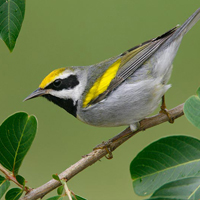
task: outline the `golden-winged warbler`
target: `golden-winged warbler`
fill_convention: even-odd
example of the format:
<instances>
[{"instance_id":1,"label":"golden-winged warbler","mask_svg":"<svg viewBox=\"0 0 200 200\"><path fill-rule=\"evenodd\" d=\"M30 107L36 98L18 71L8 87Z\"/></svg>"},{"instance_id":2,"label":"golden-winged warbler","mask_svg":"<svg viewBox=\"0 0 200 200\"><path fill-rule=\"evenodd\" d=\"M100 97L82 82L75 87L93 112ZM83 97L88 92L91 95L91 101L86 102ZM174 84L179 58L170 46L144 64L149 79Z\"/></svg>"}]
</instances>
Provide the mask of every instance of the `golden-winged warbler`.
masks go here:
<instances>
[{"instance_id":1,"label":"golden-winged warbler","mask_svg":"<svg viewBox=\"0 0 200 200\"><path fill-rule=\"evenodd\" d=\"M170 87L167 83L170 77L172 69L172 63L183 37L200 18L200 8L186 20L182 26L177 26L157 38L150 40L130 49L119 55L93 65L87 66L75 66L57 69L50 73L41 83L38 89L28 96L25 100L31 99L40 96L44 97L61 107L81 121L94 126L111 127L125 125L129 125L133 131L137 129L138 122L153 112L159 104L160 100Z\"/></svg>"}]
</instances>

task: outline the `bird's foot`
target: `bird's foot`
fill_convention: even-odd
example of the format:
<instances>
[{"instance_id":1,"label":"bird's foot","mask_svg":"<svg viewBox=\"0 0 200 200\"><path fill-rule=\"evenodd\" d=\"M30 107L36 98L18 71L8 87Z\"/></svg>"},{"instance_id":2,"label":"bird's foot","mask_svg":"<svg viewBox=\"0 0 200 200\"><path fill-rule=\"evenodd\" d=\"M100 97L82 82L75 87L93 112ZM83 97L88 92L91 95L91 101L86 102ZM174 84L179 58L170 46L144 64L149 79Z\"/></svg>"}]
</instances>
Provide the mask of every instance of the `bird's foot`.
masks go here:
<instances>
[{"instance_id":1,"label":"bird's foot","mask_svg":"<svg viewBox=\"0 0 200 200\"><path fill-rule=\"evenodd\" d=\"M111 146L111 143L113 142L109 141L105 142L103 140L103 142L95 147L94 148L93 150L101 149L105 149L106 150L108 155L104 156L108 159L112 159L113 157Z\"/></svg>"},{"instance_id":2,"label":"bird's foot","mask_svg":"<svg viewBox=\"0 0 200 200\"><path fill-rule=\"evenodd\" d=\"M162 103L160 108L161 108L160 112L158 113L162 113L166 115L167 115L169 123L174 123L174 118L172 117L171 116L166 107L165 101L165 97L163 94L162 99Z\"/></svg>"},{"instance_id":3,"label":"bird's foot","mask_svg":"<svg viewBox=\"0 0 200 200\"><path fill-rule=\"evenodd\" d=\"M174 118L172 117L171 116L167 109L162 107L161 105L161 109L159 113L163 113L163 114L167 115L169 123L174 123Z\"/></svg>"},{"instance_id":4,"label":"bird's foot","mask_svg":"<svg viewBox=\"0 0 200 200\"><path fill-rule=\"evenodd\" d=\"M120 141L121 139L130 137L138 132L138 131L141 127L140 123L138 122L130 125L130 129L128 128L126 129L122 132L117 135L106 142L103 142L95 147L93 150L104 149L106 150L108 155L104 156L108 159L112 159L113 157L112 151L116 148L113 148L113 143Z\"/></svg>"}]
</instances>

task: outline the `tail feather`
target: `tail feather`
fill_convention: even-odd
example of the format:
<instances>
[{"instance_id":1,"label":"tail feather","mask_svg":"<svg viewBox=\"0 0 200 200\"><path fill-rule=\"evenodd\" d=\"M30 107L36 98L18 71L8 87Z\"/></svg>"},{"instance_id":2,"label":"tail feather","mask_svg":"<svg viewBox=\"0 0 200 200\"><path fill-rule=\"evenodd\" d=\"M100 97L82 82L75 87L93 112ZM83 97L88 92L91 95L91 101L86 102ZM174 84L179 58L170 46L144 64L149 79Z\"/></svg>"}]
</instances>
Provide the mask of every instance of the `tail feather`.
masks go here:
<instances>
[{"instance_id":1,"label":"tail feather","mask_svg":"<svg viewBox=\"0 0 200 200\"><path fill-rule=\"evenodd\" d=\"M198 21L200 18L200 8L198 9L183 23L174 33L171 38L169 38L167 42L168 44L170 43L177 38L182 35L182 36L188 32Z\"/></svg>"},{"instance_id":2,"label":"tail feather","mask_svg":"<svg viewBox=\"0 0 200 200\"><path fill-rule=\"evenodd\" d=\"M184 23L177 31L177 35L178 34L182 32L184 34L186 34L197 22L200 18L200 8L196 10Z\"/></svg>"}]
</instances>

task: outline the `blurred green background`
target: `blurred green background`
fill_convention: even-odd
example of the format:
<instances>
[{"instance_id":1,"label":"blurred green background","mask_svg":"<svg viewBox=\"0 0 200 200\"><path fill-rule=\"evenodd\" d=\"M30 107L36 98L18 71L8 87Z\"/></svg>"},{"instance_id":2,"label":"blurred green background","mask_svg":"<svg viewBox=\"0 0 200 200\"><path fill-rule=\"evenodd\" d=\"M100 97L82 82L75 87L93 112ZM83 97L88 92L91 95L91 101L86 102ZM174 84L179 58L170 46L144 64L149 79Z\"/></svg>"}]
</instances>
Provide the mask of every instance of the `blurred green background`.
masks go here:
<instances>
[{"instance_id":1,"label":"blurred green background","mask_svg":"<svg viewBox=\"0 0 200 200\"><path fill-rule=\"evenodd\" d=\"M100 1L86 0L82 1L52 0L35 0L26 2L26 8L25 19L13 53L9 52L2 40L0 44L0 70L0 83L1 87L0 104L0 123L13 112L25 111L38 117L38 132L31 148L23 163L20 173L28 181L27 185L34 188L39 186L50 180L52 174L59 173L77 161L84 155L88 153L98 144L112 137L124 129L126 127L112 128L98 128L81 123L63 110L41 98L36 99L26 102L21 102L24 98L37 88L41 81L48 73L57 68L75 65L90 65L116 55L146 40L156 37L178 24L182 24L200 5L200 1L176 0L161 1L157 0L140 1L134 0L106 0ZM114 152L114 159L110 160L103 159L76 176L68 183L69 188L77 194L91 200L110 199L114 200L129 199L139 200L144 198L136 196L133 191L131 179L129 173L129 165L132 159L148 144L162 137L178 134L194 136L200 139L200 131L194 127L183 117L172 124L166 123L138 134L124 144ZM166 94L167 105L169 109L182 103L191 95L195 93L200 83L200 21L185 37L174 62L174 68L170 82L173 86ZM47 196L54 196L54 192Z\"/></svg>"}]
</instances>

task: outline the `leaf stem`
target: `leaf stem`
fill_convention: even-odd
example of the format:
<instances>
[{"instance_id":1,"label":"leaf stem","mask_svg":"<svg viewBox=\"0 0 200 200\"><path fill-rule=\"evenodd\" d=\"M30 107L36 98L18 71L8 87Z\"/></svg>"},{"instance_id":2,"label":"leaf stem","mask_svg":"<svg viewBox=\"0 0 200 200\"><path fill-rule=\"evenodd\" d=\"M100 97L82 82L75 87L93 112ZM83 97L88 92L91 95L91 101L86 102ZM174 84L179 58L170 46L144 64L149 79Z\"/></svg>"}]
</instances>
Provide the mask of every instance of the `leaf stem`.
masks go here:
<instances>
[{"instance_id":1,"label":"leaf stem","mask_svg":"<svg viewBox=\"0 0 200 200\"><path fill-rule=\"evenodd\" d=\"M22 189L26 191L27 192L29 192L31 190L27 187L25 187L19 183L16 179L16 177L12 174L10 174L0 163L0 171L5 175L6 179L13 182Z\"/></svg>"},{"instance_id":2,"label":"leaf stem","mask_svg":"<svg viewBox=\"0 0 200 200\"><path fill-rule=\"evenodd\" d=\"M63 184L65 192L69 199L70 200L72 200L71 193L71 191L69 189L65 180L61 180L62 185Z\"/></svg>"}]
</instances>

